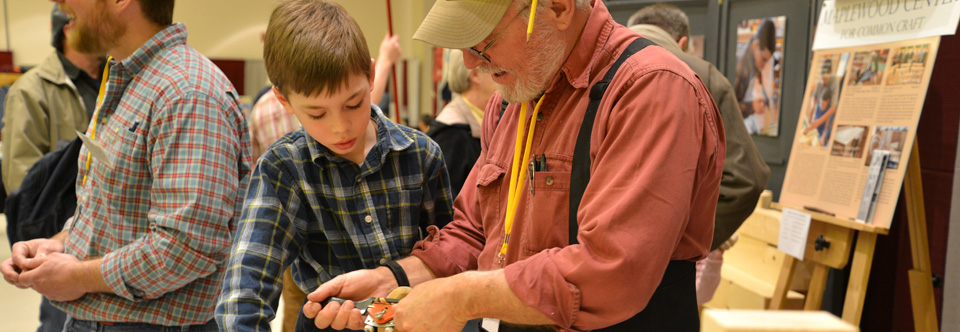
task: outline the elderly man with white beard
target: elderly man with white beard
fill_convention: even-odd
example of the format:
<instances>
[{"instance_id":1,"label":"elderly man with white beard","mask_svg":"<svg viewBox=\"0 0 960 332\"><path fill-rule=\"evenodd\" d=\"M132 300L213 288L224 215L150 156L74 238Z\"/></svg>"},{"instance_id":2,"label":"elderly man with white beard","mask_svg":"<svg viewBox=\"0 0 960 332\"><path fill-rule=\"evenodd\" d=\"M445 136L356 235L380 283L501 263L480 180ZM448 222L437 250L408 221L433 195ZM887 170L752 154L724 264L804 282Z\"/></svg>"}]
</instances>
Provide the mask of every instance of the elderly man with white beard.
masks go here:
<instances>
[{"instance_id":1,"label":"elderly man with white beard","mask_svg":"<svg viewBox=\"0 0 960 332\"><path fill-rule=\"evenodd\" d=\"M564 330L573 331L699 331L693 262L704 257L710 248L725 146L721 117L707 89L685 63L615 22L600 0L438 0L413 37L441 47L463 49L465 66L491 73L499 90L485 108L481 154L455 203L455 219L441 230L433 227L408 258L397 261L403 270L381 268L357 271L336 277L309 294L303 311L320 328L362 328L362 316L352 302L319 304L330 296L356 300L386 295L404 278L415 288L395 307L397 331L459 331L468 320L484 318L484 329L497 325L500 331Z\"/></svg>"}]
</instances>

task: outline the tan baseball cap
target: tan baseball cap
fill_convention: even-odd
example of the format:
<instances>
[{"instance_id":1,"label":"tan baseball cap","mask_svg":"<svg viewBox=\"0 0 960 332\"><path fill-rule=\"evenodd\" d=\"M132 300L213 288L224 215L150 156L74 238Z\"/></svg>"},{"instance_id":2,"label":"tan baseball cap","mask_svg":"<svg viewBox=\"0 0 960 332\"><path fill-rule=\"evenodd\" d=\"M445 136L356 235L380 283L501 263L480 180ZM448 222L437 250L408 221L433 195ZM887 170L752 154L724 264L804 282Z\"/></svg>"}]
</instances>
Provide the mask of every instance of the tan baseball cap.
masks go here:
<instances>
[{"instance_id":1,"label":"tan baseball cap","mask_svg":"<svg viewBox=\"0 0 960 332\"><path fill-rule=\"evenodd\" d=\"M441 47L455 49L462 49L475 46L488 36L499 22L512 2L511 0L437 0L412 38Z\"/></svg>"}]
</instances>

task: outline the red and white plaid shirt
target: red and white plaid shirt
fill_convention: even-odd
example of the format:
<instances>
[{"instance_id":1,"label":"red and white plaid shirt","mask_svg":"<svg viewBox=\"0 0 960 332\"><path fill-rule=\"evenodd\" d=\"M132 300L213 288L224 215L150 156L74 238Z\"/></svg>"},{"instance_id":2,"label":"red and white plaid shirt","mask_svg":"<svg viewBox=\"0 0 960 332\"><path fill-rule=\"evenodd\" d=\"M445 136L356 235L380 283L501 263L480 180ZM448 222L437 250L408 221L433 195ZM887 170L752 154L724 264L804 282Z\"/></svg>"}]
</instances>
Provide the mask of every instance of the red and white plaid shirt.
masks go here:
<instances>
[{"instance_id":1,"label":"red and white plaid shirt","mask_svg":"<svg viewBox=\"0 0 960 332\"><path fill-rule=\"evenodd\" d=\"M77 188L78 212L66 225L69 234L65 242L65 251L81 260L102 257L101 275L114 293L90 293L76 301L54 303L73 317L84 320L119 322L138 322L170 326L206 323L212 319L227 259L240 213L251 164L249 135L234 87L213 63L186 44L186 30L182 24L174 24L159 32L128 58L111 63L105 95L98 112L95 139L103 148L103 155L94 152L90 166L86 169L89 147L85 145L80 154Z\"/></svg>"},{"instance_id":2,"label":"red and white plaid shirt","mask_svg":"<svg viewBox=\"0 0 960 332\"><path fill-rule=\"evenodd\" d=\"M257 158L264 153L269 146L284 135L300 127L300 123L292 113L289 113L284 110L273 90L271 89L260 98L255 104L251 112L249 124L251 136L251 140L254 156Z\"/></svg>"}]
</instances>

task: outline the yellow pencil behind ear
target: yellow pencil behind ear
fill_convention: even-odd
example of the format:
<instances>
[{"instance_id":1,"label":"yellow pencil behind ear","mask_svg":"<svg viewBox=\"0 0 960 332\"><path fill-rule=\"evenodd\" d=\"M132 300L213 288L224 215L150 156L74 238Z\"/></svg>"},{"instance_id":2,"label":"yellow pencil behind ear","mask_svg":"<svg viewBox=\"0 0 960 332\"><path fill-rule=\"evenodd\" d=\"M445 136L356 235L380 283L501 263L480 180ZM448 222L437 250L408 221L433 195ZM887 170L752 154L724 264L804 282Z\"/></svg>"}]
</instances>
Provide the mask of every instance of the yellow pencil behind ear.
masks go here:
<instances>
[{"instance_id":1,"label":"yellow pencil behind ear","mask_svg":"<svg viewBox=\"0 0 960 332\"><path fill-rule=\"evenodd\" d=\"M537 9L537 0L533 0L531 5L531 9L527 30L526 41L528 44L533 29L535 16Z\"/></svg>"}]
</instances>

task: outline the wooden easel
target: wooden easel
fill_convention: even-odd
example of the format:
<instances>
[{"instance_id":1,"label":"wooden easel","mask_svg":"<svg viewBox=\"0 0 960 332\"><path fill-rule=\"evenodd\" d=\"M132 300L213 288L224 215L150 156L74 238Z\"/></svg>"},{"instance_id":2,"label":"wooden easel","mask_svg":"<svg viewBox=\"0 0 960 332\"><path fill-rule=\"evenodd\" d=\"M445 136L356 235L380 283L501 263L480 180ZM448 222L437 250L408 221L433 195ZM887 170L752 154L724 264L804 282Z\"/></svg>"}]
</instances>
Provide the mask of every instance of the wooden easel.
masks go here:
<instances>
[{"instance_id":1,"label":"wooden easel","mask_svg":"<svg viewBox=\"0 0 960 332\"><path fill-rule=\"evenodd\" d=\"M888 235L889 230L803 209L812 217L804 259L815 263L808 292L804 304L804 310L820 310L829 267L841 269L846 266L851 249L854 251L850 277L845 298L842 319L859 327L878 234ZM919 159L918 146L915 140L906 171L903 189L906 201L913 267L909 275L915 331L937 331L938 326L932 279ZM782 309L797 263L796 259L788 255L783 263L769 309ZM850 248L854 232L857 233L856 247ZM777 210L783 209L778 203L771 203L770 207ZM829 241L829 247L817 246L818 242L822 244ZM822 236L822 241L816 240Z\"/></svg>"}]
</instances>

